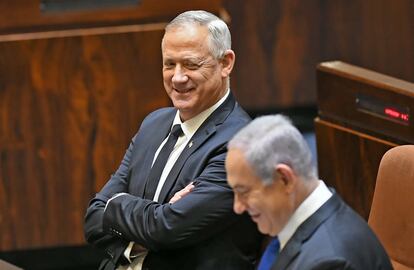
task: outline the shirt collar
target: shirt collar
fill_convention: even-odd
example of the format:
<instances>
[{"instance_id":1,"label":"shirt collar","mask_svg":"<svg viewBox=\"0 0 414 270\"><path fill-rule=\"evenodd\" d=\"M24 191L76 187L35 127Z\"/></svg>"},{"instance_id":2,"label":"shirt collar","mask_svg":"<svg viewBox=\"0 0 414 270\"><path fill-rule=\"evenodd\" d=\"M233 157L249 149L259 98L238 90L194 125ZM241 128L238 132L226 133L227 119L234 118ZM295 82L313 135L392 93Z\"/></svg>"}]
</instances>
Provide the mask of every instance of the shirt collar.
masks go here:
<instances>
[{"instance_id":1,"label":"shirt collar","mask_svg":"<svg viewBox=\"0 0 414 270\"><path fill-rule=\"evenodd\" d=\"M179 111L177 110L172 127L176 124L180 124L182 128L184 134L187 138L191 138L206 119L226 100L230 93L230 90L228 89L225 95L218 101L213 105L192 118L184 122L182 122L179 115Z\"/></svg>"},{"instance_id":2,"label":"shirt collar","mask_svg":"<svg viewBox=\"0 0 414 270\"><path fill-rule=\"evenodd\" d=\"M323 181L319 180L319 184L309 196L303 201L290 218L287 223L278 235L280 243L280 250L284 249L283 248L293 235L299 226L319 209L332 195L331 191L327 187Z\"/></svg>"}]
</instances>

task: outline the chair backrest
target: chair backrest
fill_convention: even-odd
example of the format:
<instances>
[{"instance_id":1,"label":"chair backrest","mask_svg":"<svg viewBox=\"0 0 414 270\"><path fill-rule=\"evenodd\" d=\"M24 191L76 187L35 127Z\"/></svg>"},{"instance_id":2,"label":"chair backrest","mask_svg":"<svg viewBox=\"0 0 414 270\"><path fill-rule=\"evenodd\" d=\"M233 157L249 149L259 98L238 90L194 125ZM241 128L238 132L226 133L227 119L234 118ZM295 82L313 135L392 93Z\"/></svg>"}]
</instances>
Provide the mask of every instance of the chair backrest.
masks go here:
<instances>
[{"instance_id":1,"label":"chair backrest","mask_svg":"<svg viewBox=\"0 0 414 270\"><path fill-rule=\"evenodd\" d=\"M396 270L414 269L414 145L404 145L392 148L385 153L381 161L378 172L371 210L368 223L373 229L384 246L391 259L393 265Z\"/></svg>"}]
</instances>

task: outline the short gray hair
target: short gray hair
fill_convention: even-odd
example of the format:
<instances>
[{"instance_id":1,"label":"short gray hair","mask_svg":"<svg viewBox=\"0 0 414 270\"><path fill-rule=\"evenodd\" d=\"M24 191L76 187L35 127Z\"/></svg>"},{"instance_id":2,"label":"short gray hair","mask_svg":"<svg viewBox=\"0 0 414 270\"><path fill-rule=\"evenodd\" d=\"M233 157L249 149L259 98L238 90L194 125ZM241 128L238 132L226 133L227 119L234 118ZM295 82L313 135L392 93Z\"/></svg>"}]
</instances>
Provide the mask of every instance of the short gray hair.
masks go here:
<instances>
[{"instance_id":1,"label":"short gray hair","mask_svg":"<svg viewBox=\"0 0 414 270\"><path fill-rule=\"evenodd\" d=\"M166 26L165 31L167 31L173 28L185 26L191 24L195 24L207 27L209 34L209 46L211 54L217 59L222 58L227 50L231 49L231 36L230 32L226 23L218 17L208 12L201 10L195 10L193 11L187 11L180 14L176 17Z\"/></svg>"},{"instance_id":2,"label":"short gray hair","mask_svg":"<svg viewBox=\"0 0 414 270\"><path fill-rule=\"evenodd\" d=\"M229 143L228 149L237 148L243 152L247 161L265 184L271 184L274 178L275 166L280 163L286 164L294 170L297 175L305 179L312 179L317 178L316 169L312 160L312 154L305 140L297 128L293 126L289 118L282 115L270 115L257 118L250 123L236 134Z\"/></svg>"}]
</instances>

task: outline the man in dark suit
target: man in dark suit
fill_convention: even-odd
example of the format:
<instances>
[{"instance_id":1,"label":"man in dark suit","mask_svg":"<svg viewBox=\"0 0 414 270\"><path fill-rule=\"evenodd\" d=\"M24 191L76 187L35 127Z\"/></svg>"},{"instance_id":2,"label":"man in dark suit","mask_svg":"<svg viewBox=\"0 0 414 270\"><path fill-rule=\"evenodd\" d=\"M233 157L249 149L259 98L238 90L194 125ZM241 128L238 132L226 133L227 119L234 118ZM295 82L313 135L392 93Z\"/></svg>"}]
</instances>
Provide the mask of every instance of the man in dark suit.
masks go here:
<instances>
[{"instance_id":1,"label":"man in dark suit","mask_svg":"<svg viewBox=\"0 0 414 270\"><path fill-rule=\"evenodd\" d=\"M323 181L318 180L312 161L311 153L305 141L299 132L285 116L277 115L257 118L237 133L229 143L226 164L229 184L235 192L234 211L239 214L247 212L257 224L260 231L273 237L264 252L259 265L259 270L271 269L275 270L290 269L306 270L311 269L358 269L363 270L392 269L389 259L384 249L365 221L343 202L339 195L327 188Z\"/></svg>"},{"instance_id":2,"label":"man in dark suit","mask_svg":"<svg viewBox=\"0 0 414 270\"><path fill-rule=\"evenodd\" d=\"M120 166L100 192L91 200L85 219L85 234L88 241L106 252L110 256L101 263L100 269L201 269L253 269L260 243L260 235L255 225L247 215L239 216L232 211L233 193L227 183L224 165L228 141L236 132L250 121L249 117L236 102L229 89L229 77L236 57L231 48L231 39L227 25L217 17L205 11L191 11L180 14L166 28L162 43L163 69L164 86L175 107L157 110L145 118L125 154Z\"/></svg>"}]
</instances>

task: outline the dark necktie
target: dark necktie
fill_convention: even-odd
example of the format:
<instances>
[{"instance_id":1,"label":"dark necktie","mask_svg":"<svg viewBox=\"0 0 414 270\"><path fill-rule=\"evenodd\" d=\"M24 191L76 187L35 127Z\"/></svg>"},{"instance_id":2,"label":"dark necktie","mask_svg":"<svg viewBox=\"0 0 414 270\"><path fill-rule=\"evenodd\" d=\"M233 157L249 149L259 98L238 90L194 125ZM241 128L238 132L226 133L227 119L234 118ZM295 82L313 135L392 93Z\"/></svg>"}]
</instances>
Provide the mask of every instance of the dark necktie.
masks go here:
<instances>
[{"instance_id":1,"label":"dark necktie","mask_svg":"<svg viewBox=\"0 0 414 270\"><path fill-rule=\"evenodd\" d=\"M263 254L258 267L257 270L270 270L272 266L275 262L279 253L280 243L277 237L274 237L270 242L266 248Z\"/></svg>"},{"instance_id":2,"label":"dark necktie","mask_svg":"<svg viewBox=\"0 0 414 270\"><path fill-rule=\"evenodd\" d=\"M176 143L178 138L183 132L180 125L174 125L166 142L159 153L152 167L149 175L147 180L144 192L144 198L152 200L155 194L162 172L171 153Z\"/></svg>"}]
</instances>

